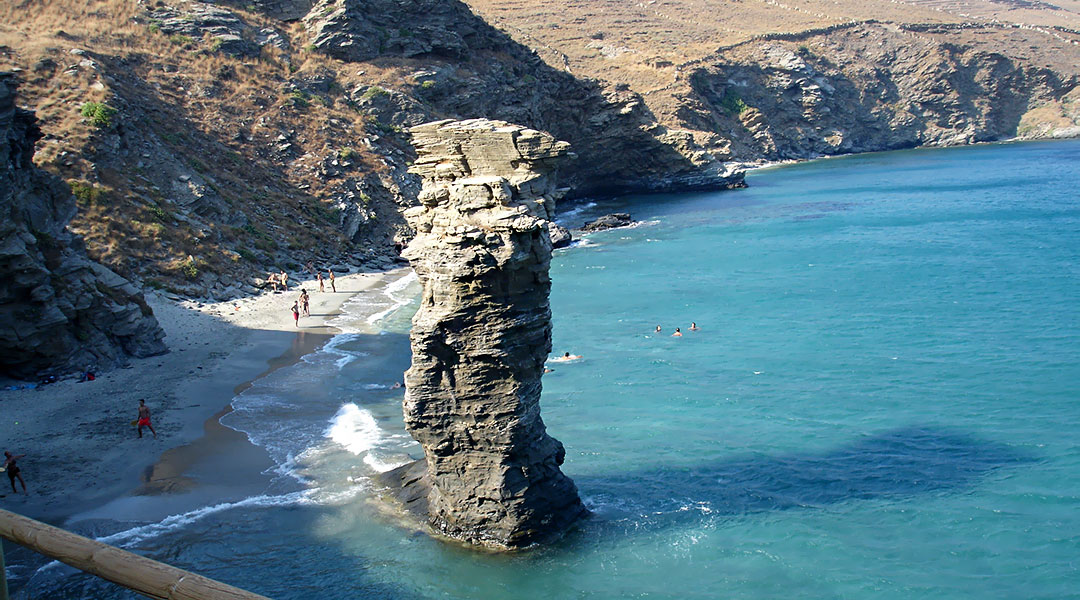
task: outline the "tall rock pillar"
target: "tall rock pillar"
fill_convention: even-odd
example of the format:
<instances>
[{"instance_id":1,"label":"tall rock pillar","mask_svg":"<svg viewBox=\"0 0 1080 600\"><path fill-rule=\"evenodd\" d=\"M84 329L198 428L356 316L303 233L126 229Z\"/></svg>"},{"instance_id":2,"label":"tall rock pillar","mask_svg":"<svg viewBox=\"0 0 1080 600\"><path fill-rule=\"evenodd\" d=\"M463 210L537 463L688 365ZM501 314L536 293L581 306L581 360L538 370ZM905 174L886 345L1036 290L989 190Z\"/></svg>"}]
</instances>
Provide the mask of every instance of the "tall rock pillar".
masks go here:
<instances>
[{"instance_id":1,"label":"tall rock pillar","mask_svg":"<svg viewBox=\"0 0 1080 600\"><path fill-rule=\"evenodd\" d=\"M551 245L547 227L557 196L553 174L570 146L543 133L502 122L482 120L432 122L411 129L418 157L411 170L422 177L421 205L406 212L406 218L417 233L403 254L411 262L423 287L422 301L411 330L412 366L406 373L405 424L423 447L426 459L427 515L430 524L445 535L474 544L503 549L519 548L560 533L586 512L573 481L559 470L566 453L561 443L548 435L540 415L541 375L551 347L550 278Z\"/></svg>"}]
</instances>

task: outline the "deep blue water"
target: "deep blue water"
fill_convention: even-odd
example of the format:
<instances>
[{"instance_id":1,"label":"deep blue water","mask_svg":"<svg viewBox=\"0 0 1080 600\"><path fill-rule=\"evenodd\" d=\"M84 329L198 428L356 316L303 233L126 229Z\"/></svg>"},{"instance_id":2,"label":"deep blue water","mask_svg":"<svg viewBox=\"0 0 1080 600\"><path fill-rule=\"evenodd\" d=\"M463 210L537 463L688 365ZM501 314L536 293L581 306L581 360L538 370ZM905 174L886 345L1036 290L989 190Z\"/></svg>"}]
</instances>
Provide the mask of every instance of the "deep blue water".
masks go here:
<instances>
[{"instance_id":1,"label":"deep blue water","mask_svg":"<svg viewBox=\"0 0 1080 600\"><path fill-rule=\"evenodd\" d=\"M399 390L389 388L408 364L407 328L414 283L408 278L355 304L357 314L382 301L391 308L381 320L341 319L350 332L298 365L272 373L235 400L237 411L224 422L247 433L279 466L258 489L219 487L212 502L197 494L171 499L129 499L70 524L146 554L276 598L1002 598L1076 598L1080 587L1080 201L1080 141L909 151L835 159L754 172L748 190L629 198L597 206L568 207L572 225L601 211L626 209L644 224L596 234L553 258L554 351L585 355L575 363L554 363L544 382L543 415L550 432L568 448L565 466L594 515L556 546L509 556L477 554L437 542L400 524L373 501L368 476L417 454L401 425ZM23 598L128 597L90 578L27 561L10 569Z\"/></svg>"}]
</instances>

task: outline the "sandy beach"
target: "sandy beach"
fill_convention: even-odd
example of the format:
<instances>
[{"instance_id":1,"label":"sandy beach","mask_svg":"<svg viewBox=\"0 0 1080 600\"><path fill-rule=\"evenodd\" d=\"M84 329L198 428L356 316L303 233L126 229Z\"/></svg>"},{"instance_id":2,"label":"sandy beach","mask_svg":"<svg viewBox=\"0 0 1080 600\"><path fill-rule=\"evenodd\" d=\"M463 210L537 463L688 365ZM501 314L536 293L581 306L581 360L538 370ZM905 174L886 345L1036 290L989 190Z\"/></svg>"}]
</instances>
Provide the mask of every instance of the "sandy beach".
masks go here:
<instances>
[{"instance_id":1,"label":"sandy beach","mask_svg":"<svg viewBox=\"0 0 1080 600\"><path fill-rule=\"evenodd\" d=\"M324 344L337 330L326 324L350 297L385 283L387 273L359 273L337 277L337 292L319 292L315 280L299 281L286 292L266 292L257 296L219 303L180 302L154 292L146 296L165 332L169 354L132 361L130 367L100 374L94 382L67 380L34 389L0 391L0 404L3 408L0 435L6 450L26 456L18 461L30 494L12 494L6 480L0 490L0 507L61 526L66 519L125 495L160 494L188 490L196 483L185 476L186 467L226 447L232 452L247 444L244 435L223 426L217 420L229 410L230 400L253 380L293 362ZM147 401L157 439L145 428L141 440L131 423L136 417L139 398ZM290 307L304 287L311 294L310 316L293 323ZM251 447L249 460L259 462L261 450Z\"/></svg>"}]
</instances>

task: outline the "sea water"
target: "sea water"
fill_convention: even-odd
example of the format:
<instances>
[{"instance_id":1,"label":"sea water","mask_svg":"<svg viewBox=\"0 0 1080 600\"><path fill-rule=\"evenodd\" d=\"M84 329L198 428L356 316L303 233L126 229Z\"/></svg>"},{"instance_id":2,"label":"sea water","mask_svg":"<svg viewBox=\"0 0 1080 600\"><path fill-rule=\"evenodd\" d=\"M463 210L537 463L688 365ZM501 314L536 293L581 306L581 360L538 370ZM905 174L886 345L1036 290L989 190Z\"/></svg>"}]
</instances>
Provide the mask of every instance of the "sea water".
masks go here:
<instances>
[{"instance_id":1,"label":"sea water","mask_svg":"<svg viewBox=\"0 0 1080 600\"><path fill-rule=\"evenodd\" d=\"M274 464L256 484L205 484L215 495L151 500L117 514L97 511L67 525L134 551L276 598L1003 598L1068 598L1080 588L1080 141L896 152L826 160L753 172L747 190L628 198L569 207L564 216L570 226L603 212L625 209L642 222L638 226L592 234L553 256L554 354L581 354L579 361L553 364L544 379L542 413L549 430L568 450L564 466L593 514L557 544L513 555L486 554L435 541L381 508L369 477L420 455L403 428L398 383L408 363L407 323L415 308L416 280L403 271L386 290L359 295L335 323L345 332L294 366L277 370L237 397L223 423L244 433ZM27 558L9 568L17 598L127 598L132 594L44 560ZM192 471L199 481L214 481L213 468Z\"/></svg>"}]
</instances>

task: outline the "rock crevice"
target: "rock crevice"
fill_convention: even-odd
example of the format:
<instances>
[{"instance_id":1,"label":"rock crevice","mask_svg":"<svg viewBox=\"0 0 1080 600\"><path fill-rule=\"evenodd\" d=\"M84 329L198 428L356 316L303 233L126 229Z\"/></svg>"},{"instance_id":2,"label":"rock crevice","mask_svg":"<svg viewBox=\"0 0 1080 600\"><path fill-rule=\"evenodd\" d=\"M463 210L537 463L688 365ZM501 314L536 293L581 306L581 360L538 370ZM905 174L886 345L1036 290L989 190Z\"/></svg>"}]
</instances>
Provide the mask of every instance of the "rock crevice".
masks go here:
<instances>
[{"instance_id":1,"label":"rock crevice","mask_svg":"<svg viewBox=\"0 0 1080 600\"><path fill-rule=\"evenodd\" d=\"M549 221L561 192L553 179L557 165L568 153L569 145L540 132L501 122L480 119L467 121L440 121L411 128L418 157L411 170L422 177L421 205L406 211L406 218L418 233L403 254L415 268L423 288L422 301L411 328L412 366L406 373L405 420L408 431L423 445L426 466L408 465L389 476L408 490L402 496L425 512L429 524L440 533L469 543L499 549L520 548L559 534L586 512L573 482L560 469L566 453L561 443L548 435L540 414L541 377L551 346Z\"/></svg>"}]
</instances>

